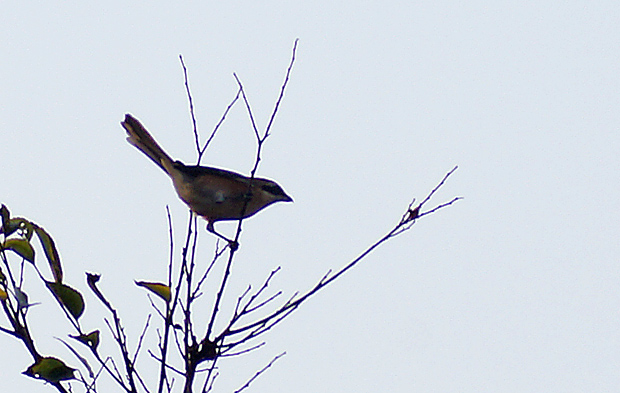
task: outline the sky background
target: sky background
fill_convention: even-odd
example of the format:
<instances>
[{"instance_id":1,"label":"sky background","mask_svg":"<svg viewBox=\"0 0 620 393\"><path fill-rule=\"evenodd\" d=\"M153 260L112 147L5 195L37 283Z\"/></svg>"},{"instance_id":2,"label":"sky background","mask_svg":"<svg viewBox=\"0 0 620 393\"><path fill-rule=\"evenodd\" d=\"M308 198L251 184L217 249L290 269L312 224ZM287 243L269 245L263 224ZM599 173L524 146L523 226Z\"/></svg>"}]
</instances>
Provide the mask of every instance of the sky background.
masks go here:
<instances>
[{"instance_id":1,"label":"sky background","mask_svg":"<svg viewBox=\"0 0 620 393\"><path fill-rule=\"evenodd\" d=\"M49 230L60 250L67 283L83 291L87 302L84 329L104 328L105 312L87 289L83 272L102 273L101 288L118 308L134 346L150 307L144 291L133 284L133 279L164 281L169 244L165 206L171 206L177 243L181 241L188 213L163 173L127 142L119 123L128 112L140 119L171 156L192 163L196 158L179 54L183 55L188 68L199 129L205 139L236 92L233 71L242 79L260 127L265 127L278 94L296 37L300 39L291 81L265 149L258 175L277 180L296 202L275 205L245 222L227 305L250 283L259 284L275 266L283 267L273 285L288 294L309 289L329 269L340 268L396 224L413 196L421 200L454 165L460 166L428 207L461 195L466 199L418 222L412 230L387 243L266 336L267 347L244 357L222 360L216 392L232 392L283 350L288 354L250 387L253 392L607 392L620 390L620 213L618 198L620 187L620 6L616 1L317 2L187 2L170 6L165 2L108 1L104 3L70 2L22 2L0 5L0 199L16 216L26 216ZM243 106L235 108L202 162L248 174L254 159L255 140ZM75 367L80 364L53 336L64 337L73 330L56 312L54 301L33 284L30 300L44 302L29 312L41 353L59 356ZM7 335L0 336L2 391L50 392L51 388L19 374L32 362L22 345ZM200 238L205 265L211 255L214 239L206 233ZM140 359L147 370L154 365L144 352ZM218 224L218 230L231 234L233 224ZM102 381L101 390L119 391ZM107 335L104 344L116 355Z\"/></svg>"}]
</instances>

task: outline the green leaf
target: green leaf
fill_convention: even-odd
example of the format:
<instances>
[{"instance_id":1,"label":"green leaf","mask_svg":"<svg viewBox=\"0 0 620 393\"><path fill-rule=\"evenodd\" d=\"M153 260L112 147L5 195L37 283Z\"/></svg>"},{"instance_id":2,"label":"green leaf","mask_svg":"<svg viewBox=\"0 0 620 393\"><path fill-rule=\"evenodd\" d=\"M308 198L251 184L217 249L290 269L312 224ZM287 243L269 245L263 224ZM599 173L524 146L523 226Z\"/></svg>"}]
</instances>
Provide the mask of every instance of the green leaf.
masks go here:
<instances>
[{"instance_id":1,"label":"green leaf","mask_svg":"<svg viewBox=\"0 0 620 393\"><path fill-rule=\"evenodd\" d=\"M60 302L76 320L82 315L85 307L85 304L82 295L76 290L64 284L53 282L46 282L46 285Z\"/></svg>"},{"instance_id":2,"label":"green leaf","mask_svg":"<svg viewBox=\"0 0 620 393\"><path fill-rule=\"evenodd\" d=\"M164 284L152 282L135 281L136 285L146 288L167 302L171 301L171 292L170 287Z\"/></svg>"},{"instance_id":3,"label":"green leaf","mask_svg":"<svg viewBox=\"0 0 620 393\"><path fill-rule=\"evenodd\" d=\"M67 366L63 361L53 357L43 357L30 366L22 373L33 378L42 379L48 382L55 383L64 380L75 379L74 373L75 369Z\"/></svg>"},{"instance_id":4,"label":"green leaf","mask_svg":"<svg viewBox=\"0 0 620 393\"><path fill-rule=\"evenodd\" d=\"M10 236L12 234L18 230L23 230L23 236L28 240L30 240L32 236L34 227L32 223L28 220L24 218L17 217L15 218L10 218L7 222L3 224L3 231L6 237Z\"/></svg>"},{"instance_id":5,"label":"green leaf","mask_svg":"<svg viewBox=\"0 0 620 393\"><path fill-rule=\"evenodd\" d=\"M13 251L28 261L34 264L34 256L35 252L31 244L27 240L23 239L6 239L0 248Z\"/></svg>"},{"instance_id":6,"label":"green leaf","mask_svg":"<svg viewBox=\"0 0 620 393\"><path fill-rule=\"evenodd\" d=\"M71 338L73 338L86 345L94 350L96 350L99 344L100 340L100 334L99 330L96 330L92 332L87 334L83 334L76 336L70 335Z\"/></svg>"},{"instance_id":7,"label":"green leaf","mask_svg":"<svg viewBox=\"0 0 620 393\"><path fill-rule=\"evenodd\" d=\"M62 269L60 262L60 258L56 247L54 242L50 235L42 228L36 225L34 229L40 241L47 259L50 265L51 270L55 280L57 283L61 283L63 278L63 274Z\"/></svg>"},{"instance_id":8,"label":"green leaf","mask_svg":"<svg viewBox=\"0 0 620 393\"><path fill-rule=\"evenodd\" d=\"M10 213L7 207L3 203L0 208L0 214L1 220L0 233L4 234L5 237L8 237L16 231L20 229L24 230L24 237L30 240L32 236L33 228L33 224L27 219L18 217L14 218L10 218Z\"/></svg>"}]
</instances>

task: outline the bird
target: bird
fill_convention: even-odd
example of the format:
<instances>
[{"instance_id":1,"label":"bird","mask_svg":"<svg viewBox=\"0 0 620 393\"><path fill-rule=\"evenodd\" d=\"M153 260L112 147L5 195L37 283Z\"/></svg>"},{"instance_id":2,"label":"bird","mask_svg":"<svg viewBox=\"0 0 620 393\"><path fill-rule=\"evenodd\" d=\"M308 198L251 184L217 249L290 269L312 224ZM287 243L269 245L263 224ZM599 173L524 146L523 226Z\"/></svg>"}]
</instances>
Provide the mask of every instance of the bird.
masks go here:
<instances>
[{"instance_id":1,"label":"bird","mask_svg":"<svg viewBox=\"0 0 620 393\"><path fill-rule=\"evenodd\" d=\"M215 230L214 225L217 221L238 220L248 218L270 205L277 202L290 202L294 200L275 182L268 179L255 177L251 178L235 172L213 167L194 165L185 165L182 161L172 159L160 146L140 122L130 114L126 114L121 124L127 133L127 141L147 156L169 176L179 197L193 212L207 220L207 230L217 236L227 241L231 246L236 248L237 244Z\"/></svg>"}]
</instances>

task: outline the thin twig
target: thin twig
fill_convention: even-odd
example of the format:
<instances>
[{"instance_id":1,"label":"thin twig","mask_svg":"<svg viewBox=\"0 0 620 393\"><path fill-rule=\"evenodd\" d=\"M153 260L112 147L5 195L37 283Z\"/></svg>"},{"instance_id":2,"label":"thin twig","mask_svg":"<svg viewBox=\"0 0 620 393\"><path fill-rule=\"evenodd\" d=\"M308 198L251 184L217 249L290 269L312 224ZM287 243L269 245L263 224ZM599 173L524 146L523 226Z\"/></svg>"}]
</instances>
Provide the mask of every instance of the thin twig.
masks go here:
<instances>
[{"instance_id":1,"label":"thin twig","mask_svg":"<svg viewBox=\"0 0 620 393\"><path fill-rule=\"evenodd\" d=\"M167 361L170 331L173 323L172 318L178 299L178 286L174 293L174 302L166 302L165 316L163 316L155 306L151 299L151 303L161 316L164 322L164 327L163 342L160 337L160 344L159 346L161 354L162 364L159 375L158 387L157 392L159 393L163 393L163 389L164 383L167 379L166 369L164 366ZM174 248L173 225L169 207L170 206L166 206L166 210L168 222L169 246L168 275L168 287L172 290L173 272Z\"/></svg>"},{"instance_id":2,"label":"thin twig","mask_svg":"<svg viewBox=\"0 0 620 393\"><path fill-rule=\"evenodd\" d=\"M211 261L204 273L198 281L196 285L196 288L193 293L193 297L195 298L198 296L198 292L201 287L211 271L218 259L222 256L226 249L227 248L218 249L220 248L216 247L214 256Z\"/></svg>"},{"instance_id":3,"label":"thin twig","mask_svg":"<svg viewBox=\"0 0 620 393\"><path fill-rule=\"evenodd\" d=\"M219 371L212 375L214 376L211 379L210 377L211 373L207 379L206 377L203 387L202 392L205 393L211 392L213 388L215 381L219 375Z\"/></svg>"},{"instance_id":4,"label":"thin twig","mask_svg":"<svg viewBox=\"0 0 620 393\"><path fill-rule=\"evenodd\" d=\"M228 354L227 352L232 349L232 347L226 349L222 351L221 357L230 357L237 356L251 352L260 348L267 344L265 343L267 342L263 342L259 344L254 346L240 351L235 353Z\"/></svg>"},{"instance_id":5,"label":"thin twig","mask_svg":"<svg viewBox=\"0 0 620 393\"><path fill-rule=\"evenodd\" d=\"M164 366L164 367L173 371L181 376L185 376L184 372L170 365L166 364L163 360L159 358L150 350L147 351L151 357Z\"/></svg>"},{"instance_id":6,"label":"thin twig","mask_svg":"<svg viewBox=\"0 0 620 393\"><path fill-rule=\"evenodd\" d=\"M16 332L4 327L1 327L0 325L0 331L1 331L5 333L13 336L17 338L20 338L18 334Z\"/></svg>"},{"instance_id":7,"label":"thin twig","mask_svg":"<svg viewBox=\"0 0 620 393\"><path fill-rule=\"evenodd\" d=\"M199 137L197 129L197 126L194 109L193 100L190 90L188 79L187 69L184 62L182 55L178 55L183 69L184 77L184 81L188 98L190 108L190 112L192 120L193 130L195 140L196 148L200 152L200 146Z\"/></svg>"},{"instance_id":8,"label":"thin twig","mask_svg":"<svg viewBox=\"0 0 620 393\"><path fill-rule=\"evenodd\" d=\"M444 184L447 179L458 169L458 166L456 166L448 172L443 178L440 182L440 183L435 186L432 190L426 197L419 205L420 207L424 205Z\"/></svg>"},{"instance_id":9,"label":"thin twig","mask_svg":"<svg viewBox=\"0 0 620 393\"><path fill-rule=\"evenodd\" d=\"M282 315L287 315L298 307L302 303L310 297L345 273L363 259L375 249L388 240L406 230L410 229L415 220L426 213L412 215L413 211L419 210L423 203L426 203L435 192L444 184L447 179L456 169L455 167L445 175L441 182L435 187L417 208L412 211L410 206L408 210L396 226L352 261L333 275L329 276L329 272L309 291L300 297L291 302L288 302L278 309L269 315L259 320L242 327L235 329L229 328L216 338L216 341L222 340L227 336L235 335L249 330L253 331L248 338L253 338L270 329L278 323L283 320ZM434 212L443 207L449 206L461 198L454 198L452 201L442 204L430 210ZM239 343L245 342L242 338Z\"/></svg>"},{"instance_id":10,"label":"thin twig","mask_svg":"<svg viewBox=\"0 0 620 393\"><path fill-rule=\"evenodd\" d=\"M295 62L297 46L300 38L297 38L294 43L291 59L286 74L284 82L281 87L280 93L271 116L268 124L265 130L265 139L268 135L272 125L279 108L281 102L283 98L285 90L289 81L290 74L292 69Z\"/></svg>"},{"instance_id":11,"label":"thin twig","mask_svg":"<svg viewBox=\"0 0 620 393\"><path fill-rule=\"evenodd\" d=\"M199 151L198 157L198 161L197 165L200 165L200 161L204 153L214 138L221 125L222 125L228 114L239 98L242 89L238 89L236 95L232 101L227 107L222 116L214 128L211 134L203 146Z\"/></svg>"},{"instance_id":12,"label":"thin twig","mask_svg":"<svg viewBox=\"0 0 620 393\"><path fill-rule=\"evenodd\" d=\"M282 291L278 291L278 292L274 294L267 299L253 307L249 308L246 308L241 316L243 316L251 313L270 303L272 301L282 295Z\"/></svg>"},{"instance_id":13,"label":"thin twig","mask_svg":"<svg viewBox=\"0 0 620 393\"><path fill-rule=\"evenodd\" d=\"M258 140L261 140L260 134L253 115L250 104L246 95L245 91L241 82L236 73L232 73L239 87L239 91L240 91L247 109L255 135Z\"/></svg>"},{"instance_id":14,"label":"thin twig","mask_svg":"<svg viewBox=\"0 0 620 393\"><path fill-rule=\"evenodd\" d=\"M246 384L239 389L235 391L235 393L239 393L245 389L257 378L268 369L280 358L286 354L286 352L283 352L275 357L264 367L255 374L251 379L246 382Z\"/></svg>"},{"instance_id":15,"label":"thin twig","mask_svg":"<svg viewBox=\"0 0 620 393\"><path fill-rule=\"evenodd\" d=\"M233 315L239 315L239 310L241 303L245 297L251 290L251 285L248 285L248 286L244 292L238 297Z\"/></svg>"},{"instance_id":16,"label":"thin twig","mask_svg":"<svg viewBox=\"0 0 620 393\"><path fill-rule=\"evenodd\" d=\"M152 315L153 314L148 314L146 322L142 332L140 336L139 337L138 344L137 344L133 359L132 358L132 362L134 365L137 361L143 341L149 326Z\"/></svg>"}]
</instances>

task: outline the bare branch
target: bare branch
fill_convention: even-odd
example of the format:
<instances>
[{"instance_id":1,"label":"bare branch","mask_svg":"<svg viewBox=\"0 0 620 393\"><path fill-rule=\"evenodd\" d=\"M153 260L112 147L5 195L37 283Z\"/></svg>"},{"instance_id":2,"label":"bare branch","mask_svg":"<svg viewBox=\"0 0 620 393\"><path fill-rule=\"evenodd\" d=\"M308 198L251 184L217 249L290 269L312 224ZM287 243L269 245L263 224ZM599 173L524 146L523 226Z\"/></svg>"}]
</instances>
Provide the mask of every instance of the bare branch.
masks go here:
<instances>
[{"instance_id":1,"label":"bare branch","mask_svg":"<svg viewBox=\"0 0 620 393\"><path fill-rule=\"evenodd\" d=\"M427 196L419 205L421 207L443 186L445 182L451 174L452 175L458 168L458 166L456 166L448 172L443 178L440 182Z\"/></svg>"},{"instance_id":2,"label":"bare branch","mask_svg":"<svg viewBox=\"0 0 620 393\"><path fill-rule=\"evenodd\" d=\"M197 125L195 115L193 100L190 90L188 79L187 69L184 62L182 55L178 55L183 69L184 77L184 81L188 98L191 116L192 120L193 130L195 141L197 151L200 152L200 146L199 137L197 129ZM200 159L200 154L199 157Z\"/></svg>"},{"instance_id":3,"label":"bare branch","mask_svg":"<svg viewBox=\"0 0 620 393\"><path fill-rule=\"evenodd\" d=\"M275 117L286 86L288 82L295 57L295 53L297 45L297 39L294 46L292 59L287 71L280 95L273 112L268 127L262 137L259 131L242 83L236 74L233 74L237 83L247 109L257 141L257 151L254 166L251 172L250 181L248 185L248 193L251 189L253 180L259 164L261 160L262 145L269 134L269 130ZM235 246L230 248L230 252L224 275L221 282L220 289L217 294L211 317L208 326L206 334L203 340L207 340L211 334L214 323L216 318L223 293L229 276L232 263L238 244L238 240L240 236L242 227L243 219L239 219L237 229L234 241ZM240 217L243 217L250 199L247 199L241 211Z\"/></svg>"},{"instance_id":4,"label":"bare branch","mask_svg":"<svg viewBox=\"0 0 620 393\"><path fill-rule=\"evenodd\" d=\"M348 264L333 275L329 272L310 290L299 298L288 302L269 315L259 320L238 328L234 329L230 327L223 332L217 337L216 341L247 331L252 332L248 335L236 343L240 344L267 331L284 319L284 317L294 310L303 302L339 277L358 263L374 250L386 241L395 236L409 229L414 223L417 218L435 211L443 207L449 206L461 198L455 198L449 202L438 206L425 213L419 212L422 205L427 202L434 193L444 184L447 179L458 167L455 167L445 175L443 179L415 209L411 209L413 201L409 206L406 212L396 226L380 239L368 248Z\"/></svg>"},{"instance_id":5,"label":"bare branch","mask_svg":"<svg viewBox=\"0 0 620 393\"><path fill-rule=\"evenodd\" d=\"M298 41L299 43L299 38L297 38L294 43L291 59L286 74L285 79L281 87L280 94L277 100L273 111L268 124L265 130L265 134L264 139L268 136L272 125L279 108L281 102L283 98L285 90L289 81L290 74L295 61L297 47Z\"/></svg>"},{"instance_id":6,"label":"bare branch","mask_svg":"<svg viewBox=\"0 0 620 393\"><path fill-rule=\"evenodd\" d=\"M155 311L162 319L164 322L165 323L166 318L164 314L162 312L157 306L153 300L152 296L149 294L147 294L147 297L149 301L151 306Z\"/></svg>"},{"instance_id":7,"label":"bare branch","mask_svg":"<svg viewBox=\"0 0 620 393\"><path fill-rule=\"evenodd\" d=\"M203 393L207 393L212 391L215 381L219 375L219 372L215 372L215 374L213 374L214 367L213 367L209 369L209 373L205 379L204 385L202 391Z\"/></svg>"},{"instance_id":8,"label":"bare branch","mask_svg":"<svg viewBox=\"0 0 620 393\"><path fill-rule=\"evenodd\" d=\"M227 281L230 274L232 263L236 250L237 249L230 248L229 258L228 259L223 277L216 298L210 320L208 326L207 331L203 339L207 341L212 331L212 329L217 315L219 310L219 306L222 298Z\"/></svg>"},{"instance_id":9,"label":"bare branch","mask_svg":"<svg viewBox=\"0 0 620 393\"><path fill-rule=\"evenodd\" d=\"M239 311L240 305L245 296L249 293L251 289L251 285L248 285L247 289L238 297L237 301L233 315L235 315L235 316L239 314Z\"/></svg>"},{"instance_id":10,"label":"bare branch","mask_svg":"<svg viewBox=\"0 0 620 393\"><path fill-rule=\"evenodd\" d=\"M216 247L215 253L208 267L207 268L204 273L198 281L196 285L196 287L193 293L193 297L195 298L198 296L198 292L202 286L208 275L211 271L215 264L218 259L223 255L226 248L218 249L220 248Z\"/></svg>"},{"instance_id":11,"label":"bare branch","mask_svg":"<svg viewBox=\"0 0 620 393\"><path fill-rule=\"evenodd\" d=\"M87 273L87 283L89 287L106 307L110 312L113 318L114 324L114 329L106 318L105 320L120 350L124 362L127 381L130 385L126 387L123 382L122 387L129 392L137 392L135 384L134 376L142 383L141 379L130 358L129 350L127 348L127 341L122 324L117 312L107 300L97 286L100 277L99 275Z\"/></svg>"},{"instance_id":12,"label":"bare branch","mask_svg":"<svg viewBox=\"0 0 620 393\"><path fill-rule=\"evenodd\" d=\"M174 298L173 302L166 302L165 317L153 303L149 295L149 299L152 305L157 311L164 321L164 328L163 341L160 335L159 346L161 354L162 363L161 364L157 392L159 393L163 392L164 383L167 379L166 369L164 366L167 361L169 341L170 331L173 323L172 318L178 301L179 291L179 285L174 292ZM168 268L168 277L167 284L172 290L174 257L174 246L173 225L169 207L166 204L166 210L168 222L169 245ZM180 275L182 277L182 269ZM178 281L182 281L180 277Z\"/></svg>"},{"instance_id":13,"label":"bare branch","mask_svg":"<svg viewBox=\"0 0 620 393\"><path fill-rule=\"evenodd\" d=\"M137 344L133 359L132 358L132 363L135 364L139 355L143 340L149 327L150 321L152 316L153 315L149 314L146 321L145 325L141 334L139 337L138 344Z\"/></svg>"},{"instance_id":14,"label":"bare branch","mask_svg":"<svg viewBox=\"0 0 620 393\"><path fill-rule=\"evenodd\" d=\"M78 353L78 351L69 344L63 340L57 337L55 337L55 338L66 346L73 354L84 366L87 370L91 379L94 379L95 377L94 373L87 360L82 356Z\"/></svg>"},{"instance_id":15,"label":"bare branch","mask_svg":"<svg viewBox=\"0 0 620 393\"><path fill-rule=\"evenodd\" d=\"M241 316L246 315L261 308L277 298L281 295L282 295L282 291L278 291L278 292L274 294L270 297L262 302L253 307L245 309L242 315L239 316Z\"/></svg>"},{"instance_id":16,"label":"bare branch","mask_svg":"<svg viewBox=\"0 0 620 393\"><path fill-rule=\"evenodd\" d=\"M219 121L216 125L211 134L200 151L199 152L199 159L197 165L200 165L200 160L202 156L214 138L219 128L226 118L226 117L232 108L239 98L241 91L240 87L237 91L236 95L232 101L227 107Z\"/></svg>"},{"instance_id":17,"label":"bare branch","mask_svg":"<svg viewBox=\"0 0 620 393\"><path fill-rule=\"evenodd\" d=\"M222 352L224 353L220 356L222 357L231 357L240 355L248 353L253 351L262 347L267 343L263 342L259 344L236 353L228 354L223 354L232 348L227 349Z\"/></svg>"},{"instance_id":18,"label":"bare branch","mask_svg":"<svg viewBox=\"0 0 620 393\"><path fill-rule=\"evenodd\" d=\"M275 275L282 267L278 267L272 271L259 290L253 295L251 297L246 305L242 307L241 311L239 311L240 304L242 300L247 294L251 290L251 285L239 298L233 314L233 317L229 323L227 329L231 327L237 320L246 315L262 307L281 295L282 291L278 292L256 306L251 308L249 308L253 303L267 288L271 280Z\"/></svg>"},{"instance_id":19,"label":"bare branch","mask_svg":"<svg viewBox=\"0 0 620 393\"><path fill-rule=\"evenodd\" d=\"M238 84L239 88L239 92L240 91L247 109L251 122L256 137L258 141L262 140L252 112L251 107L247 98L245 91L241 82L236 73L233 73L233 75Z\"/></svg>"},{"instance_id":20,"label":"bare branch","mask_svg":"<svg viewBox=\"0 0 620 393\"><path fill-rule=\"evenodd\" d=\"M21 338L20 337L16 332L4 327L1 327L0 325L0 331L1 331L5 333L13 336L17 338Z\"/></svg>"},{"instance_id":21,"label":"bare branch","mask_svg":"<svg viewBox=\"0 0 620 393\"><path fill-rule=\"evenodd\" d=\"M162 359L158 358L151 350L147 350L147 351L151 357L161 364L166 368L180 375L180 376L184 376L184 372L170 365L165 363Z\"/></svg>"},{"instance_id":22,"label":"bare branch","mask_svg":"<svg viewBox=\"0 0 620 393\"><path fill-rule=\"evenodd\" d=\"M280 358L286 354L286 352L283 352L275 357L264 367L255 374L251 379L246 382L246 384L239 389L235 391L235 393L239 393L245 389L248 388L251 383L263 373L268 369Z\"/></svg>"},{"instance_id":23,"label":"bare branch","mask_svg":"<svg viewBox=\"0 0 620 393\"><path fill-rule=\"evenodd\" d=\"M439 205L430 210L423 213L418 216L418 218L427 215L431 214L441 209L451 205L457 201L463 199L463 197L454 197L453 199L448 202Z\"/></svg>"}]
</instances>

